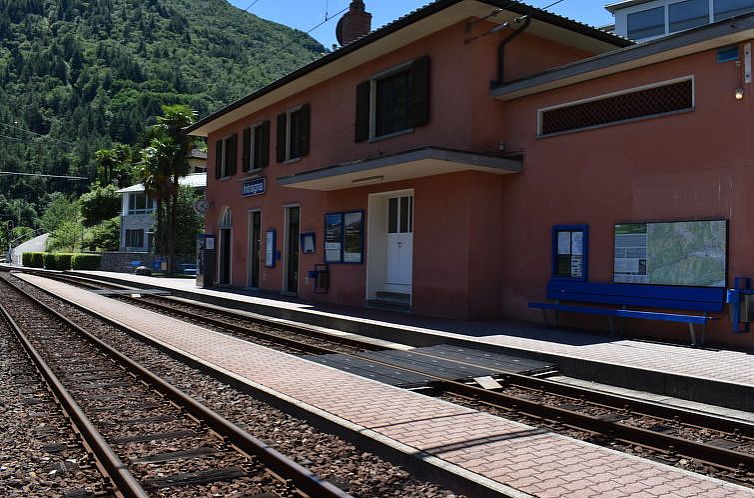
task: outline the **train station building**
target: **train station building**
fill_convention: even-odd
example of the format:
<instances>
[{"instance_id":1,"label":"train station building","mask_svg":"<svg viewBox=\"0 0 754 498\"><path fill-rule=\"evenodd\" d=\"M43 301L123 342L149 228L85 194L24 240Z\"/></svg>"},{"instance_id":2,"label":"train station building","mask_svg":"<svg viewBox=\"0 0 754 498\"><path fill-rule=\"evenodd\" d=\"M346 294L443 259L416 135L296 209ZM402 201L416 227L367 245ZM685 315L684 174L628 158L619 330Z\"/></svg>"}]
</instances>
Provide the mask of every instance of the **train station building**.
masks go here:
<instances>
[{"instance_id":1,"label":"train station building","mask_svg":"<svg viewBox=\"0 0 754 498\"><path fill-rule=\"evenodd\" d=\"M733 286L736 278L754 275L752 193L753 121L750 41L754 36L754 15L744 14L637 44L626 39L520 3L495 0L439 0L372 33L364 3L356 0L339 25L343 47L197 122L188 130L209 142L206 233L216 237L216 284L293 295L312 302L398 308L418 315L462 319L511 319L542 322L542 312L528 305L544 299L551 281L607 284L606 293L617 285L681 289L720 289ZM750 346L751 335L734 333L743 326L727 318L727 307L707 329L710 342ZM687 324L626 319L625 331L679 340L688 333ZM563 323L605 329L605 317L574 313L562 315Z\"/></svg>"}]
</instances>

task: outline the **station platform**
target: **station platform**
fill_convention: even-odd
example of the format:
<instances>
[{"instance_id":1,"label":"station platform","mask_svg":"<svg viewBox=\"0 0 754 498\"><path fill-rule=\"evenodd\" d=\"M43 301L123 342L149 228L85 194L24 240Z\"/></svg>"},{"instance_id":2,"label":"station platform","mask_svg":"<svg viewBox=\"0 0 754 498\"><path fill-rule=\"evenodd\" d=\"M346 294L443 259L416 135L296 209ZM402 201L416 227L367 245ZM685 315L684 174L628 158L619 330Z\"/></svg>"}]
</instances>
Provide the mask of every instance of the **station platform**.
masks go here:
<instances>
[{"instance_id":1,"label":"station platform","mask_svg":"<svg viewBox=\"0 0 754 498\"><path fill-rule=\"evenodd\" d=\"M176 296L234 309L257 313L280 319L306 323L310 325L418 347L446 344L488 349L553 363L564 377L653 394L658 402L664 397L688 401L692 409L697 402L722 407L714 413L724 416L738 416L734 411L754 412L754 331L751 352L691 347L615 337L571 329L555 329L532 323L509 321L465 321L417 317L403 313L372 309L309 304L294 299L228 289L197 289L194 279L149 277L110 272L86 271L81 273L124 285L142 288L166 290Z\"/></svg>"},{"instance_id":2,"label":"station platform","mask_svg":"<svg viewBox=\"0 0 754 498\"><path fill-rule=\"evenodd\" d=\"M217 369L239 381L351 432L402 455L417 466L433 467L436 474L451 475L456 484L462 483L467 496L548 497L747 497L752 497L754 490L738 486L559 435L360 377L181 321L141 309L59 282L39 276L18 274L18 277L130 327L142 335L209 368Z\"/></svg>"}]
</instances>

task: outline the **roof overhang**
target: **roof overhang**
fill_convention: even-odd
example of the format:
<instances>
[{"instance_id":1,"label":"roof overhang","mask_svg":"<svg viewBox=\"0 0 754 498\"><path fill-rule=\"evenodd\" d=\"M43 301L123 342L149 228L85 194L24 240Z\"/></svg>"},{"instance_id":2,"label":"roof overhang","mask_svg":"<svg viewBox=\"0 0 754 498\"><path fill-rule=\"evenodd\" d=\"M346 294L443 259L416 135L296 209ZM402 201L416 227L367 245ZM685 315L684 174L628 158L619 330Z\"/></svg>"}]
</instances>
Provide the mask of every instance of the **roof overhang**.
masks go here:
<instances>
[{"instance_id":1,"label":"roof overhang","mask_svg":"<svg viewBox=\"0 0 754 498\"><path fill-rule=\"evenodd\" d=\"M278 179L279 184L286 187L322 191L329 191L360 187L366 185L371 185L465 171L476 171L499 175L505 175L520 172L522 168L522 160L507 158L495 155L430 147L426 147L394 154L340 164L321 169L284 177Z\"/></svg>"},{"instance_id":2,"label":"roof overhang","mask_svg":"<svg viewBox=\"0 0 754 498\"><path fill-rule=\"evenodd\" d=\"M190 135L207 137L210 133L314 86L457 23L473 18L486 18L496 9L504 9L501 14L490 18L491 22L502 23L522 14L531 16L532 22L527 32L543 38L554 40L591 53L601 53L631 44L631 41L566 18L517 2L506 0L438 0L356 41L309 64L208 116L186 129Z\"/></svg>"},{"instance_id":3,"label":"roof overhang","mask_svg":"<svg viewBox=\"0 0 754 498\"><path fill-rule=\"evenodd\" d=\"M532 76L500 85L491 91L492 96L501 100L511 100L634 69L725 46L751 40L754 36L754 12L644 43L625 48L557 68Z\"/></svg>"},{"instance_id":4,"label":"roof overhang","mask_svg":"<svg viewBox=\"0 0 754 498\"><path fill-rule=\"evenodd\" d=\"M617 10L621 10L625 8L646 3L654 0L622 0L620 1L611 3L603 6L605 9L614 14Z\"/></svg>"}]
</instances>

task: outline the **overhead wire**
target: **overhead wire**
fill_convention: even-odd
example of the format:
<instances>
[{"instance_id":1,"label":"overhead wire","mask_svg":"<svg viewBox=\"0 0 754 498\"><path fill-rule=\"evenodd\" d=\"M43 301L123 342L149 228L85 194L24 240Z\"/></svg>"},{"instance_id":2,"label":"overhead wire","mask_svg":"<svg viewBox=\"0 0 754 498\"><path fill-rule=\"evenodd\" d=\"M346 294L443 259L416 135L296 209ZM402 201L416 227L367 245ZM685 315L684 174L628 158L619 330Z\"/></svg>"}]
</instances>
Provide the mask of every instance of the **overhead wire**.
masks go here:
<instances>
[{"instance_id":1,"label":"overhead wire","mask_svg":"<svg viewBox=\"0 0 754 498\"><path fill-rule=\"evenodd\" d=\"M64 175L56 175L37 173L10 172L10 171L0 171L0 176L30 176L37 177L58 178L74 180L87 180L90 178L84 177L80 177Z\"/></svg>"},{"instance_id":2,"label":"overhead wire","mask_svg":"<svg viewBox=\"0 0 754 498\"><path fill-rule=\"evenodd\" d=\"M260 1L261 0L254 0L251 4L244 9L243 9L244 11L249 12L249 8L250 9Z\"/></svg>"},{"instance_id":3,"label":"overhead wire","mask_svg":"<svg viewBox=\"0 0 754 498\"><path fill-rule=\"evenodd\" d=\"M76 144L55 138L23 128L7 123L0 122L0 126L2 126L32 134L40 137L46 139L58 142L67 145L71 146L75 146ZM5 138L15 138L13 137L9 137L5 136Z\"/></svg>"},{"instance_id":4,"label":"overhead wire","mask_svg":"<svg viewBox=\"0 0 754 498\"><path fill-rule=\"evenodd\" d=\"M326 12L324 20L308 30L303 33L308 35L315 30L336 17L345 12L349 9L349 5L331 16L328 16ZM292 45L298 41L294 39L289 42L289 43L278 49L274 52L283 52L289 48ZM244 76L254 69L253 67L248 70L240 74L240 76Z\"/></svg>"},{"instance_id":5,"label":"overhead wire","mask_svg":"<svg viewBox=\"0 0 754 498\"><path fill-rule=\"evenodd\" d=\"M553 6L558 4L564 1L565 0L556 0L556 1L546 6L541 8L541 10L546 10Z\"/></svg>"}]
</instances>

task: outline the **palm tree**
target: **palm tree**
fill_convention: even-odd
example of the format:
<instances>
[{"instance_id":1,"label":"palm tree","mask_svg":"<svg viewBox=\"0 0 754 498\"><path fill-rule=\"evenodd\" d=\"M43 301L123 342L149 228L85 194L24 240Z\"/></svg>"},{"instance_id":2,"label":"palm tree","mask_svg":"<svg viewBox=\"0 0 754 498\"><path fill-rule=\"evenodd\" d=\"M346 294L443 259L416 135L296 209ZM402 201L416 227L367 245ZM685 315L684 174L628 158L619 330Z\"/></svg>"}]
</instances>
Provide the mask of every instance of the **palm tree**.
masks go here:
<instances>
[{"instance_id":1,"label":"palm tree","mask_svg":"<svg viewBox=\"0 0 754 498\"><path fill-rule=\"evenodd\" d=\"M179 179L189 173L189 166L187 158L190 152L191 140L182 130L193 123L197 112L185 105L178 105L162 106L163 116L157 118L157 124L151 127L149 132L152 137L147 148L142 150L142 165L138 174L145 186L145 190L153 195L157 203L157 225L156 230L158 249L168 256L168 269L172 272L172 262L175 255L176 227L179 185Z\"/></svg>"}]
</instances>

